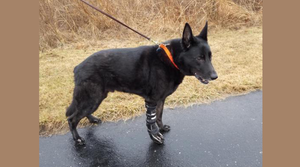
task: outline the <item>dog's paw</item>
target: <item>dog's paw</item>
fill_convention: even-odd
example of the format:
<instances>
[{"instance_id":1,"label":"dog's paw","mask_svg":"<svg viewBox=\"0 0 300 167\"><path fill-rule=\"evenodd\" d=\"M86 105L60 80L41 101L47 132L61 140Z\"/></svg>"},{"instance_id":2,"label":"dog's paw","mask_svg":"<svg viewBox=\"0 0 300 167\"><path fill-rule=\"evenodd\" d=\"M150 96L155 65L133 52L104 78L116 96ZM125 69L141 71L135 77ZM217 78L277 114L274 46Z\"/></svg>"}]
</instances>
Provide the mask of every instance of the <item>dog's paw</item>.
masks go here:
<instances>
[{"instance_id":1,"label":"dog's paw","mask_svg":"<svg viewBox=\"0 0 300 167\"><path fill-rule=\"evenodd\" d=\"M164 143L164 138L162 134L160 133L156 133L158 134L153 135L155 134L150 134L150 137L154 142L155 143L160 145Z\"/></svg>"},{"instance_id":2,"label":"dog's paw","mask_svg":"<svg viewBox=\"0 0 300 167\"><path fill-rule=\"evenodd\" d=\"M75 140L75 144L80 146L85 145L85 140L83 138L79 138Z\"/></svg>"},{"instance_id":3,"label":"dog's paw","mask_svg":"<svg viewBox=\"0 0 300 167\"><path fill-rule=\"evenodd\" d=\"M89 119L89 122L92 123L97 124L101 124L102 123L101 119L94 117L93 117Z\"/></svg>"},{"instance_id":4,"label":"dog's paw","mask_svg":"<svg viewBox=\"0 0 300 167\"><path fill-rule=\"evenodd\" d=\"M166 132L167 132L171 130L170 126L168 125L164 125L161 129L160 127L160 132L163 132L161 133Z\"/></svg>"}]
</instances>

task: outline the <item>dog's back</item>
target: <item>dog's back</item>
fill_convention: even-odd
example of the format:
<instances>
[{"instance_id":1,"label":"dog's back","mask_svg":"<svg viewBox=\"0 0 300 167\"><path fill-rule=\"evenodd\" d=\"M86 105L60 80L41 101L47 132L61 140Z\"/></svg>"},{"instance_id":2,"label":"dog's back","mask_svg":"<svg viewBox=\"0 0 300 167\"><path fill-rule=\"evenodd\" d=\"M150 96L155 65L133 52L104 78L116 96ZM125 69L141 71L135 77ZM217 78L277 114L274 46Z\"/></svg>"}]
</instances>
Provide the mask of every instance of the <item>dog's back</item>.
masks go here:
<instances>
[{"instance_id":1,"label":"dog's back","mask_svg":"<svg viewBox=\"0 0 300 167\"><path fill-rule=\"evenodd\" d=\"M135 48L130 48L114 49L104 50L97 52L90 56L85 60L74 68L75 85L80 85L86 82L92 82L100 84L110 91L114 91L114 90L133 93L140 94L140 89L148 84L150 71L153 68L152 63L158 63L159 60L156 54L156 46L142 46Z\"/></svg>"}]
</instances>

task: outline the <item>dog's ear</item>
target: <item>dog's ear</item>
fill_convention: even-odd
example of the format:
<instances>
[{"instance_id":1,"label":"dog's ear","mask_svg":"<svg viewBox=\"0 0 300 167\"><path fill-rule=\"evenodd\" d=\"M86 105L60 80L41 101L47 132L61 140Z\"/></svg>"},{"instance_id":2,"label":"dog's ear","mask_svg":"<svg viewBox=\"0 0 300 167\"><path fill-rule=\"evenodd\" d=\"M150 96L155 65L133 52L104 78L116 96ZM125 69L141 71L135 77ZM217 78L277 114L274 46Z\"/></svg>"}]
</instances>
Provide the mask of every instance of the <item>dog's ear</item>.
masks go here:
<instances>
[{"instance_id":1,"label":"dog's ear","mask_svg":"<svg viewBox=\"0 0 300 167\"><path fill-rule=\"evenodd\" d=\"M206 42L207 40L207 31L208 27L208 23L207 20L204 28L203 28L201 32L197 37L204 39Z\"/></svg>"},{"instance_id":2,"label":"dog's ear","mask_svg":"<svg viewBox=\"0 0 300 167\"><path fill-rule=\"evenodd\" d=\"M193 36L191 28L189 24L187 23L186 23L183 31L182 42L184 48L187 49L190 47L193 41Z\"/></svg>"}]
</instances>

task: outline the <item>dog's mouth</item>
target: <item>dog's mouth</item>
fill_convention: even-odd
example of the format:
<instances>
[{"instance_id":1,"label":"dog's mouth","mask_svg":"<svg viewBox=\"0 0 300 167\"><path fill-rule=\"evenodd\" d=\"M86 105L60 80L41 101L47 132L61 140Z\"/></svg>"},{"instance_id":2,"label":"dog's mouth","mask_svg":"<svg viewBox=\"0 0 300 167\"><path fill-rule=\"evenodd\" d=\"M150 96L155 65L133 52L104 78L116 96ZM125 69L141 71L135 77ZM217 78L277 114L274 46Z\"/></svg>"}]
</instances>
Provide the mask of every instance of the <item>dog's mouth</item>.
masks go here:
<instances>
[{"instance_id":1,"label":"dog's mouth","mask_svg":"<svg viewBox=\"0 0 300 167\"><path fill-rule=\"evenodd\" d=\"M196 73L195 72L195 76L201 83L206 84L210 83L209 82L209 80L204 79L199 75Z\"/></svg>"}]
</instances>

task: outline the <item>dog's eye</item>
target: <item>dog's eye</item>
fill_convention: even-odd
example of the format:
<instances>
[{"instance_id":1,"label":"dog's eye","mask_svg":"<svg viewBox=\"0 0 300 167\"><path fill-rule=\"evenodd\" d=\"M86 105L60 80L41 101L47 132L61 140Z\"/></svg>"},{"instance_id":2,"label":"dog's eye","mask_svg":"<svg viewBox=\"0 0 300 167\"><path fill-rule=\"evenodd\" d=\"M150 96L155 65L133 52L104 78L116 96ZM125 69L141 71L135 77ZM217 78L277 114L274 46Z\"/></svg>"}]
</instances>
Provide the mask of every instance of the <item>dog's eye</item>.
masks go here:
<instances>
[{"instance_id":1,"label":"dog's eye","mask_svg":"<svg viewBox=\"0 0 300 167\"><path fill-rule=\"evenodd\" d=\"M197 60L203 60L204 59L204 55L200 55L202 56L197 57Z\"/></svg>"}]
</instances>

